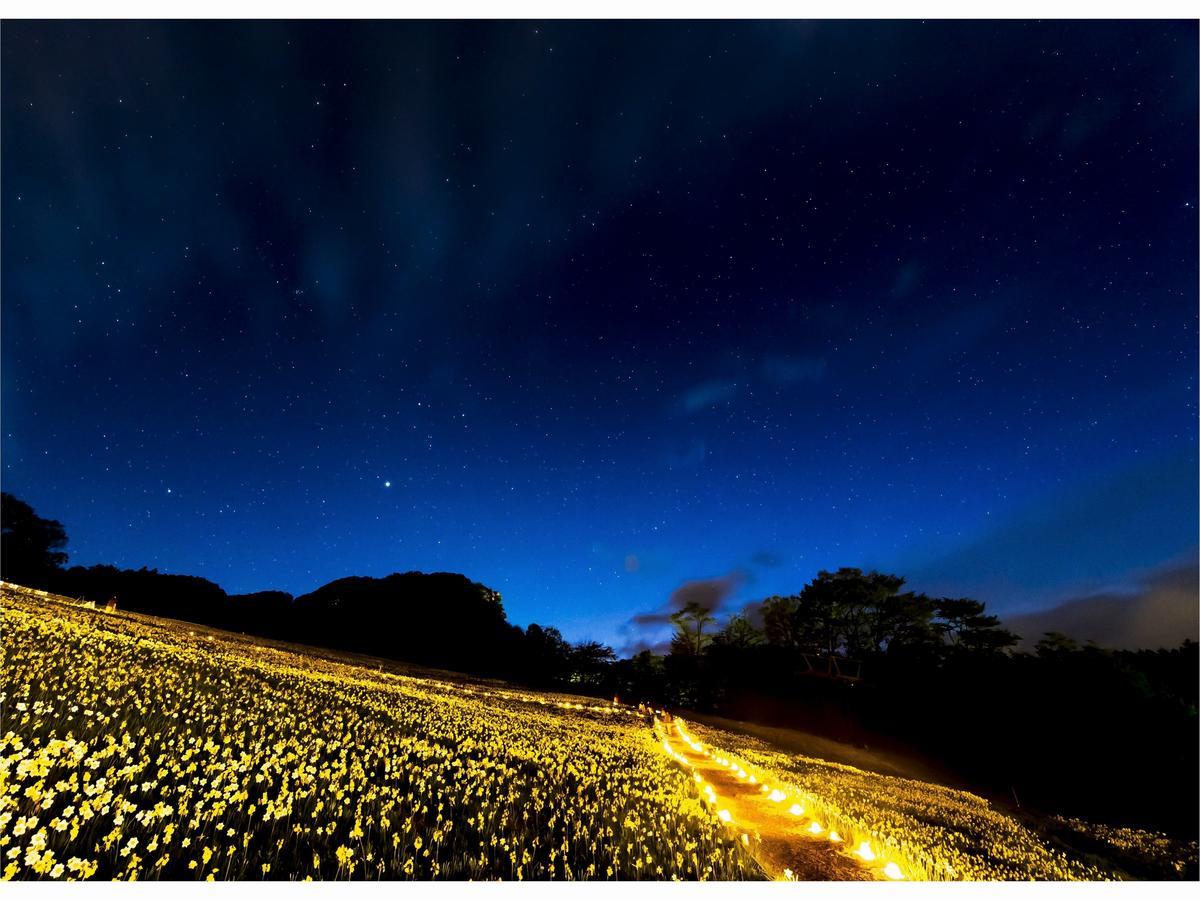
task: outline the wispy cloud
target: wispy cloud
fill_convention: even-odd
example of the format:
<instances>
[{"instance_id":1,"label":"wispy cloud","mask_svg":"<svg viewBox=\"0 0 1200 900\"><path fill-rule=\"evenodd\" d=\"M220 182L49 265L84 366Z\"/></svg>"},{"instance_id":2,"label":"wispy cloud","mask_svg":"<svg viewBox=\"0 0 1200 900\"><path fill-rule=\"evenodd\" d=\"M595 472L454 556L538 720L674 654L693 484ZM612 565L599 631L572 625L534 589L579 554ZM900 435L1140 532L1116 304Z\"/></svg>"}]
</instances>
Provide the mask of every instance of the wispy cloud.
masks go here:
<instances>
[{"instance_id":1,"label":"wispy cloud","mask_svg":"<svg viewBox=\"0 0 1200 900\"><path fill-rule=\"evenodd\" d=\"M784 387L821 382L825 378L827 366L825 358L813 355L791 355L775 353L767 353L762 356L757 365L742 377L712 377L699 382L684 390L678 399L678 410L685 415L693 415L714 407L738 401L757 386Z\"/></svg>"},{"instance_id":2,"label":"wispy cloud","mask_svg":"<svg viewBox=\"0 0 1200 900\"><path fill-rule=\"evenodd\" d=\"M751 557L751 561L754 565L767 568L773 568L781 566L784 561L783 556L775 551L767 550L755 552Z\"/></svg>"},{"instance_id":3,"label":"wispy cloud","mask_svg":"<svg viewBox=\"0 0 1200 900\"><path fill-rule=\"evenodd\" d=\"M1193 561L1162 569L1144 578L1132 593L1106 592L1074 598L1046 610L1008 617L1004 622L1007 627L1022 637L1023 647L1030 648L1047 632L1060 632L1081 642L1093 641L1100 646L1118 649L1153 649L1178 646L1185 638L1200 639L1200 565Z\"/></svg>"},{"instance_id":4,"label":"wispy cloud","mask_svg":"<svg viewBox=\"0 0 1200 900\"><path fill-rule=\"evenodd\" d=\"M1029 609L1034 603L1046 604L1071 596L1104 592L1121 585L1132 571L1149 568L1187 552L1196 543L1197 475L1194 451L1188 449L1152 460L1048 496L949 553L904 568L915 588L932 593L968 594L995 606L1000 611Z\"/></svg>"},{"instance_id":5,"label":"wispy cloud","mask_svg":"<svg viewBox=\"0 0 1200 900\"><path fill-rule=\"evenodd\" d=\"M667 466L674 469L686 469L693 468L702 464L707 454L706 442L702 439L693 438L684 445L670 448L665 452L664 458Z\"/></svg>"},{"instance_id":6,"label":"wispy cloud","mask_svg":"<svg viewBox=\"0 0 1200 900\"><path fill-rule=\"evenodd\" d=\"M790 356L767 354L759 365L762 376L767 382L781 386L819 382L824 378L826 370L826 359L814 356Z\"/></svg>"},{"instance_id":7,"label":"wispy cloud","mask_svg":"<svg viewBox=\"0 0 1200 900\"><path fill-rule=\"evenodd\" d=\"M737 381L717 379L711 379L700 383L685 391L680 399L680 406L684 414L690 415L706 409L735 399L744 388Z\"/></svg>"},{"instance_id":8,"label":"wispy cloud","mask_svg":"<svg viewBox=\"0 0 1200 900\"><path fill-rule=\"evenodd\" d=\"M621 631L631 635L630 641L622 648L622 653L636 653L643 649L663 645L664 640L659 634L647 634L647 629L660 629L670 623L672 615L694 602L710 610L714 615L726 611L726 605L745 581L746 575L742 570L736 569L727 575L715 578L687 580L672 592L665 603L658 608L634 615Z\"/></svg>"}]
</instances>

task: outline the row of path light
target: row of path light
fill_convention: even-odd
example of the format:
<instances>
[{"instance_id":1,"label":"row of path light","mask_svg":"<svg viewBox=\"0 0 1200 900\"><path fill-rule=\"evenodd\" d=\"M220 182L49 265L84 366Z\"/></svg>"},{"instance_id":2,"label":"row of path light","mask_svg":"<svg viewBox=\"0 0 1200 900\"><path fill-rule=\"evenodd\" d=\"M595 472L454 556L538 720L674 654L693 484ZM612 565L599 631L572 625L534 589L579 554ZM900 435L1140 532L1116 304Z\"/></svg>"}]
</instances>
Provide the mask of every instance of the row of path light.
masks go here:
<instances>
[{"instance_id":1,"label":"row of path light","mask_svg":"<svg viewBox=\"0 0 1200 900\"><path fill-rule=\"evenodd\" d=\"M766 784L760 784L755 776L748 773L734 760L708 749L687 732L682 720L673 718L674 728L680 739L694 752L710 759L729 770L738 779L750 785L758 785L760 792L771 802L783 805L789 798L785 792ZM672 748L663 728L661 720L655 717L655 725L664 751L692 774L704 799L723 823L733 825L732 816L728 809L721 807L714 788L702 779L685 756ZM855 848L846 851L861 861L878 869L884 877L893 880L904 880L907 876L895 861L883 859L872 846L869 840L862 840ZM811 814L805 831L813 837L823 837L833 844L843 844L844 840L835 829L827 829ZM798 818L805 817L806 809L799 803L792 802L787 812ZM749 843L748 834L743 833L740 838L745 845ZM784 870L785 877L791 878L791 870Z\"/></svg>"}]
</instances>

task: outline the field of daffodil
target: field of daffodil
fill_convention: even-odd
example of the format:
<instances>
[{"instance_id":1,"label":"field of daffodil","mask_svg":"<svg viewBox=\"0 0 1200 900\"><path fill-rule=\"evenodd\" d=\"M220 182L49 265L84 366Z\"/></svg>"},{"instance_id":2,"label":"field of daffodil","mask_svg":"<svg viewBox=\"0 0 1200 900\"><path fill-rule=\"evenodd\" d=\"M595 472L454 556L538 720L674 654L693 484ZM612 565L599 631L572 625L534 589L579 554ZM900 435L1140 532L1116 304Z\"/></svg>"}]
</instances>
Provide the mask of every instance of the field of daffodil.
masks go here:
<instances>
[{"instance_id":1,"label":"field of daffodil","mask_svg":"<svg viewBox=\"0 0 1200 900\"><path fill-rule=\"evenodd\" d=\"M589 700L415 677L147 617L99 611L7 588L3 589L3 659L0 683L4 735L0 740L0 854L4 879L734 879L763 877L747 850L704 806L690 777L662 752L649 721L635 712Z\"/></svg>"},{"instance_id":2,"label":"field of daffodil","mask_svg":"<svg viewBox=\"0 0 1200 900\"><path fill-rule=\"evenodd\" d=\"M1092 854L1071 851L971 793L930 783L869 772L850 766L783 752L755 738L737 736L696 723L675 721L676 730L693 750L705 753L764 791L809 825L815 835L835 835L840 848L874 865L885 864L889 878L931 880L1112 880L1126 875ZM1134 829L1112 829L1068 819L1075 829L1107 843L1153 848L1159 873L1182 874L1195 867L1196 844L1174 840L1162 835Z\"/></svg>"},{"instance_id":3,"label":"field of daffodil","mask_svg":"<svg viewBox=\"0 0 1200 900\"><path fill-rule=\"evenodd\" d=\"M1065 837L1073 843L1113 860L1141 877L1154 880L1183 879L1195 881L1197 875L1197 859L1200 848L1195 840L1186 840L1160 833L1127 827L1118 827L1071 818L1055 816L1049 822L1052 831Z\"/></svg>"}]
</instances>

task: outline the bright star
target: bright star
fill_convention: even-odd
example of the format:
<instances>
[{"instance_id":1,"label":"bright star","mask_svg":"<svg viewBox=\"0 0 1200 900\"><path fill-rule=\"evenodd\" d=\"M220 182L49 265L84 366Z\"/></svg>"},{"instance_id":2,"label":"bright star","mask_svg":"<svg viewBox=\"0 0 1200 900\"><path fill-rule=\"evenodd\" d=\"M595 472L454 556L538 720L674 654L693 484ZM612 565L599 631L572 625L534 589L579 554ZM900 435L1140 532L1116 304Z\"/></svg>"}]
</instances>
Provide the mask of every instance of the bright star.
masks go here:
<instances>
[{"instance_id":1,"label":"bright star","mask_svg":"<svg viewBox=\"0 0 1200 900\"><path fill-rule=\"evenodd\" d=\"M389 481L385 481L384 483L384 487L386 488L390 488L391 486L391 482Z\"/></svg>"}]
</instances>

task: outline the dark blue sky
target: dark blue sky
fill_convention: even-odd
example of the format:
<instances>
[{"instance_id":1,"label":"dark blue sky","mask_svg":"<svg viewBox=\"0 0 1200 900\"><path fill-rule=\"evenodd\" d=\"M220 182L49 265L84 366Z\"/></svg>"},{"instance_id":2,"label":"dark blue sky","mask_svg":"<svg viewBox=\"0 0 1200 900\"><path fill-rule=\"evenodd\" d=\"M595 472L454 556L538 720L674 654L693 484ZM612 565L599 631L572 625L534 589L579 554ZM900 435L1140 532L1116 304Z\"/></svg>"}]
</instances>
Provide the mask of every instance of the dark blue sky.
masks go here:
<instances>
[{"instance_id":1,"label":"dark blue sky","mask_svg":"<svg viewBox=\"0 0 1200 900\"><path fill-rule=\"evenodd\" d=\"M2 38L3 486L68 526L72 563L108 562L204 575L232 592L276 588L302 593L340 575L458 570L501 591L512 621L558 624L567 636L630 646L659 634L628 623L700 578L728 606L801 587L818 569L849 565L897 570L919 589L982 598L996 611L1030 610L1088 591L1130 589L1149 573L1197 556L1197 28L1195 23L5 23Z\"/></svg>"}]
</instances>

